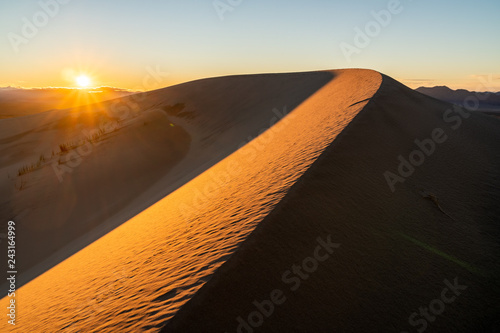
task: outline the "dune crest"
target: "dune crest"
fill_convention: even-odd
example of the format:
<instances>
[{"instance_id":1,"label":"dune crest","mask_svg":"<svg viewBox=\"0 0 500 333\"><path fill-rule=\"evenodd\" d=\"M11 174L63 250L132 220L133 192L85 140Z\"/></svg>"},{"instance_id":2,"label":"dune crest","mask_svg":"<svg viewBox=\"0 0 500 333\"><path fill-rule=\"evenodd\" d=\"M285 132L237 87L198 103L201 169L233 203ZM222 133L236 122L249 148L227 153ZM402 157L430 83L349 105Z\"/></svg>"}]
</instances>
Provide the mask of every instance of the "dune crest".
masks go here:
<instances>
[{"instance_id":1,"label":"dune crest","mask_svg":"<svg viewBox=\"0 0 500 333\"><path fill-rule=\"evenodd\" d=\"M500 122L483 114L455 111L451 105L417 93L384 75L382 86L368 104L290 189L285 197L262 221L234 254L164 328L162 332L277 332L407 332L426 329L442 332L492 332L498 329L498 302L500 291L498 257L499 253L500 179ZM389 171L404 179L391 188L384 174ZM415 140L426 143L423 149ZM412 160L411 165L401 159Z\"/></svg>"},{"instance_id":2,"label":"dune crest","mask_svg":"<svg viewBox=\"0 0 500 333\"><path fill-rule=\"evenodd\" d=\"M28 330L42 327L47 331L74 331L125 332L158 330L210 277L255 227L280 201L289 189L363 108L380 86L381 74L366 70L341 70L328 72L238 76L197 81L147 94L139 106L145 110L159 106L167 113L167 119L184 130L191 138L190 150L160 181L133 200L154 204L139 214L19 289L18 299L23 305L24 317L19 318L19 329ZM190 165L202 166L200 171L195 169L192 181L188 176L179 180L185 184L156 203L151 199L161 194L157 187L166 184L165 179L179 174L180 166L190 160ZM143 286L138 293L138 285Z\"/></svg>"},{"instance_id":3,"label":"dune crest","mask_svg":"<svg viewBox=\"0 0 500 333\"><path fill-rule=\"evenodd\" d=\"M15 222L19 235L19 242L31 245L18 248L18 286L22 285L68 257L164 197L231 153L265 129L284 116L331 79L333 74L326 72L275 75L237 76L200 80L110 101L67 110L58 110L22 117L0 120L0 151L3 158L0 162L0 196L5 199L0 202L0 215ZM0 254L0 260L7 259L5 251Z\"/></svg>"}]
</instances>

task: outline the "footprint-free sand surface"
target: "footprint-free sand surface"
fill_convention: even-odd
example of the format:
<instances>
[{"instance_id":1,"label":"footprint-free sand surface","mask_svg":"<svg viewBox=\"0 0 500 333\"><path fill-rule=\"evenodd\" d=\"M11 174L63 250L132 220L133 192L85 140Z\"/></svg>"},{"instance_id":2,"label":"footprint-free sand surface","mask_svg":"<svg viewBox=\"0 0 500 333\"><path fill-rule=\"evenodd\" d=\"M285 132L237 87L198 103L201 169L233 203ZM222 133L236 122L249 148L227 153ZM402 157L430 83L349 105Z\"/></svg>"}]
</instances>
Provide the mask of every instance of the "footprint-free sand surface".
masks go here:
<instances>
[{"instance_id":1,"label":"footprint-free sand surface","mask_svg":"<svg viewBox=\"0 0 500 333\"><path fill-rule=\"evenodd\" d=\"M413 331L426 325L434 331L494 331L498 309L498 242L500 162L500 121L487 115L447 112L451 106L418 93L377 72L355 69L304 73L235 76L201 80L96 105L29 116L0 120L2 161L1 214L16 222L22 287L15 293L19 308L15 332L147 332L179 332L254 332ZM430 304L441 312L432 319L410 316ZM441 141L419 155L416 141L429 139ZM45 159L20 177L19 169L44 153ZM414 161L418 166L399 170L400 157ZM53 168L68 167L60 180ZM449 282L459 286L443 293ZM68 151L60 152L60 143L67 143ZM387 172L391 172L392 185L388 185Z\"/></svg>"},{"instance_id":2,"label":"footprint-free sand surface","mask_svg":"<svg viewBox=\"0 0 500 333\"><path fill-rule=\"evenodd\" d=\"M236 252L166 326L162 332L493 332L500 328L499 314L500 285L499 281L500 179L500 122L480 113L469 113L464 109L454 112L451 106L415 92L384 75L381 87L366 106L289 190L287 194L256 228ZM385 176L388 171L401 178L391 189ZM399 156L413 163L400 168Z\"/></svg>"}]
</instances>

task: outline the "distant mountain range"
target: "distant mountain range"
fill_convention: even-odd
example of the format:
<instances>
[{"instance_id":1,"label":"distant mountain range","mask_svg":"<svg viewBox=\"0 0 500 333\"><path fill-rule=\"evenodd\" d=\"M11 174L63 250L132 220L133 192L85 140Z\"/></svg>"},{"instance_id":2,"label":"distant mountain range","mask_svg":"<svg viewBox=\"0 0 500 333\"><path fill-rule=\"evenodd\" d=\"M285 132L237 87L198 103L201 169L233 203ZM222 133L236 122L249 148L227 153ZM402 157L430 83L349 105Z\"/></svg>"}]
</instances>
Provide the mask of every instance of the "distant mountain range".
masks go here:
<instances>
[{"instance_id":1,"label":"distant mountain range","mask_svg":"<svg viewBox=\"0 0 500 333\"><path fill-rule=\"evenodd\" d=\"M500 111L500 92L475 92L462 89L453 90L448 87L444 86L437 86L435 87L420 87L415 90L421 93L433 97L440 100L459 105L463 105L464 101L466 101L468 97L475 96L479 101L479 111Z\"/></svg>"}]
</instances>

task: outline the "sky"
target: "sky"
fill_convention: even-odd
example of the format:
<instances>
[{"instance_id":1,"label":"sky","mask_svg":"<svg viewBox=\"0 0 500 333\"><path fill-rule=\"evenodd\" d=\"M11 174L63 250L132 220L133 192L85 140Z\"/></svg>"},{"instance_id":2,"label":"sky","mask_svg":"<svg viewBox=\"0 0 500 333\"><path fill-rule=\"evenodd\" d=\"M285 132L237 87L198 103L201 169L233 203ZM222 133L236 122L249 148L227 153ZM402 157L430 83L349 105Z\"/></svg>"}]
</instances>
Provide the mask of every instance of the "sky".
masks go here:
<instances>
[{"instance_id":1,"label":"sky","mask_svg":"<svg viewBox=\"0 0 500 333\"><path fill-rule=\"evenodd\" d=\"M457 1L447 0L351 0L347 1L325 0L120 0L0 0L0 86L41 87L78 87L77 77L84 75L91 79L90 86L110 86L135 90L150 90L201 78L236 74L303 71L348 68L367 68L377 70L412 87L444 85L478 91L500 91L500 44L497 37L500 30L500 0Z\"/></svg>"}]
</instances>

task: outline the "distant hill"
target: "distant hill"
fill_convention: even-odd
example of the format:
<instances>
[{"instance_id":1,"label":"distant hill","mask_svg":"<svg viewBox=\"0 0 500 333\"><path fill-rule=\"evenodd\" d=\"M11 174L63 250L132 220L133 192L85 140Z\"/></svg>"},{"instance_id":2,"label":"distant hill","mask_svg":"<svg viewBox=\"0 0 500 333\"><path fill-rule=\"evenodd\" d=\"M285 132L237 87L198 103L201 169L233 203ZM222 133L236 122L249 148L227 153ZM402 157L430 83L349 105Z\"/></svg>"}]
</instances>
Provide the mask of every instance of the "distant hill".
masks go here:
<instances>
[{"instance_id":1,"label":"distant hill","mask_svg":"<svg viewBox=\"0 0 500 333\"><path fill-rule=\"evenodd\" d=\"M30 89L14 87L0 87L0 119L5 118L9 118L34 114L54 109L63 109L101 102L107 100L126 96L133 93L127 90L110 87L103 87L87 89L67 88L36 88Z\"/></svg>"},{"instance_id":2,"label":"distant hill","mask_svg":"<svg viewBox=\"0 0 500 333\"><path fill-rule=\"evenodd\" d=\"M463 104L467 97L474 96L478 98L480 102L479 110L487 112L490 111L496 111L500 112L500 92L475 92L462 89L453 90L448 87L444 86L438 86L434 87L420 87L415 90L421 93L433 97L440 100L459 105L463 105Z\"/></svg>"}]
</instances>

